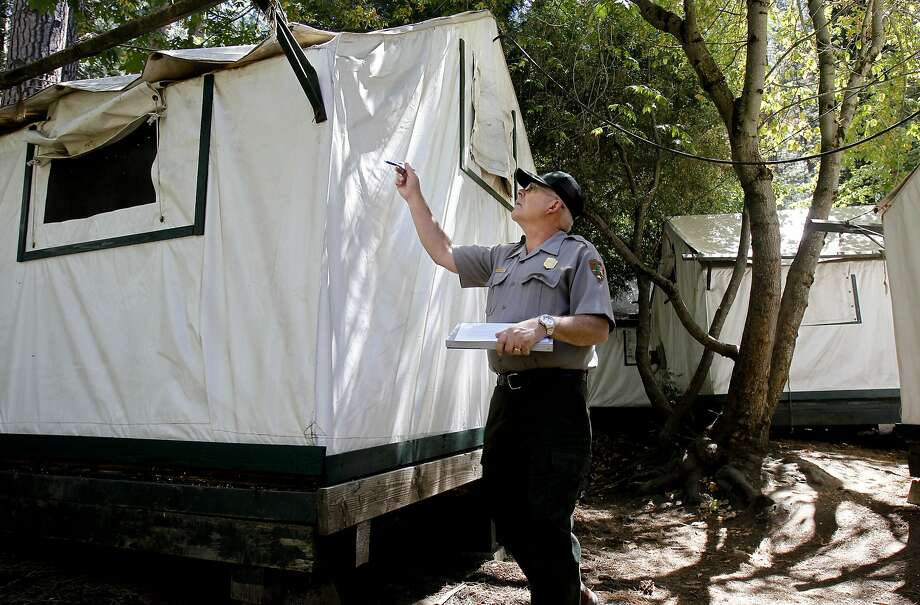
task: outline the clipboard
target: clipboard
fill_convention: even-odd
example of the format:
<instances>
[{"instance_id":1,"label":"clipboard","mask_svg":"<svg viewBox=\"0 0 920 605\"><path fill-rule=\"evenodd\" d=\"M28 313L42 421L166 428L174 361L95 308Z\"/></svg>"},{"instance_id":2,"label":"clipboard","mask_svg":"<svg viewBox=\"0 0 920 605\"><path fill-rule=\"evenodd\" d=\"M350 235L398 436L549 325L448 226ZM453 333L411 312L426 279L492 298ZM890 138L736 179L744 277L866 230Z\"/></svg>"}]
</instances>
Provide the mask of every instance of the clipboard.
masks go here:
<instances>
[{"instance_id":1,"label":"clipboard","mask_svg":"<svg viewBox=\"0 0 920 605\"><path fill-rule=\"evenodd\" d=\"M495 334L515 324L509 323L467 323L463 322L454 326L445 342L447 349L478 349L495 350L497 346L497 339ZM553 339L545 337L531 348L531 352L553 352Z\"/></svg>"}]
</instances>

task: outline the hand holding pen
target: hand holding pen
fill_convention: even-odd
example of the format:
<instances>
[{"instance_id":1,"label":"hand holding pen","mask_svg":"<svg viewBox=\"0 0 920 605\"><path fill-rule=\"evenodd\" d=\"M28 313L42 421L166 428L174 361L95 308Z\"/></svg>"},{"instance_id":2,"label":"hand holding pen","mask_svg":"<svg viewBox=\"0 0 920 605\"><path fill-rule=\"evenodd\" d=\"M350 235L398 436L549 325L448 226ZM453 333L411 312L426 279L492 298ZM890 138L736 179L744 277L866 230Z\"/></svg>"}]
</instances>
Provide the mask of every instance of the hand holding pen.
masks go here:
<instances>
[{"instance_id":1,"label":"hand holding pen","mask_svg":"<svg viewBox=\"0 0 920 605\"><path fill-rule=\"evenodd\" d=\"M386 160L387 164L393 165L396 173L395 184L398 192L405 200L411 202L416 196L421 198L421 191L419 179L417 174L409 162L401 163Z\"/></svg>"}]
</instances>

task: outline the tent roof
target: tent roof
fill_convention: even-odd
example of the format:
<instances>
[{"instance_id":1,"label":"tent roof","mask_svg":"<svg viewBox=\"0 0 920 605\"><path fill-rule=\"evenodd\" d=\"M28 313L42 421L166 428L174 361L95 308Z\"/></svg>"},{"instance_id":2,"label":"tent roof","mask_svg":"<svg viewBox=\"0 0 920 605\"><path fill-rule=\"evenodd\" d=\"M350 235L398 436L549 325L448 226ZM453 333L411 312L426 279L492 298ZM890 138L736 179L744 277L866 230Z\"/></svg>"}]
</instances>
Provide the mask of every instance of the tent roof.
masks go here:
<instances>
[{"instance_id":1,"label":"tent roof","mask_svg":"<svg viewBox=\"0 0 920 605\"><path fill-rule=\"evenodd\" d=\"M154 82L184 80L218 70L238 67L278 55L283 52L273 34L258 44L237 46L154 51L148 56L142 73L73 81L52 84L16 104L0 107L0 134L13 131L26 124L44 118L49 107L58 98L76 91L101 92L116 92L125 90L144 82ZM298 23L290 23L290 30L303 48L327 43L340 35L356 36L398 35L432 27L448 25L492 17L488 11L472 11L448 17L435 18L421 23L358 34L325 31Z\"/></svg>"},{"instance_id":2,"label":"tent roof","mask_svg":"<svg viewBox=\"0 0 920 605\"><path fill-rule=\"evenodd\" d=\"M695 251L699 260L732 260L737 256L741 219L741 214L717 214L680 216L671 218L668 224L672 232ZM864 235L849 233L828 233L821 258L835 258L857 256L879 256L883 250L882 236L872 233L872 239ZM804 229L808 208L779 210L781 237L781 252L783 257L794 257ZM880 225L879 221L873 212L873 205L831 209L829 220L839 222L849 222L856 225Z\"/></svg>"}]
</instances>

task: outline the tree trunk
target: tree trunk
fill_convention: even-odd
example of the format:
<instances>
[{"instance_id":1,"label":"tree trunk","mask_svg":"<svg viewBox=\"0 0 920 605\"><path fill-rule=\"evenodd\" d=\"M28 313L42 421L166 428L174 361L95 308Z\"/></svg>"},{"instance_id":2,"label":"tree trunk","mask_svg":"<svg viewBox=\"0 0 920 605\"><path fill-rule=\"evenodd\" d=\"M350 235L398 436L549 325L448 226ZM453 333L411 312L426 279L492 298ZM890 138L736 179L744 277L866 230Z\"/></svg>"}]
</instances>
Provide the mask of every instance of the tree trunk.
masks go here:
<instances>
[{"instance_id":1,"label":"tree trunk","mask_svg":"<svg viewBox=\"0 0 920 605\"><path fill-rule=\"evenodd\" d=\"M779 222L772 182L773 174L765 165L755 166L747 164L763 160L760 151L759 125L766 71L768 38L767 31L769 4L764 0L748 0L746 4L747 38L743 93L737 100L729 133L733 160L746 163L734 167L744 193L746 209L751 220L752 272L750 299L738 359L733 369L724 412L715 426L714 437L730 461L756 453L766 452L768 444L769 418L765 418L765 410L773 410L769 398L769 382L776 325L781 295L781 259Z\"/></svg>"},{"instance_id":2,"label":"tree trunk","mask_svg":"<svg viewBox=\"0 0 920 605\"><path fill-rule=\"evenodd\" d=\"M72 46L77 42L77 12L82 9L83 4L80 0L68 4L68 17L66 21L66 31L64 48ZM65 65L61 69L61 74L60 81L65 82L79 79L79 61L74 61Z\"/></svg>"},{"instance_id":3,"label":"tree trunk","mask_svg":"<svg viewBox=\"0 0 920 605\"><path fill-rule=\"evenodd\" d=\"M781 268L779 223L772 183L772 172L765 167L739 166L737 170L745 196L745 207L750 215L752 256L751 287L747 315L741 341L739 357L733 369L724 412L715 426L714 437L730 459L737 453L765 452L767 448L770 417L765 418L765 410L772 409L769 399L769 382L773 344L781 294ZM753 143L738 157L744 161L755 161L760 157Z\"/></svg>"},{"instance_id":4,"label":"tree trunk","mask_svg":"<svg viewBox=\"0 0 920 605\"><path fill-rule=\"evenodd\" d=\"M69 22L71 21L71 10L66 0L60 0L53 9L45 13L33 11L26 0L13 0L13 5L8 50L8 67L14 68L28 63L64 48L67 42ZM61 68L48 74L28 80L4 92L3 104L15 103L54 83L61 81Z\"/></svg>"},{"instance_id":5,"label":"tree trunk","mask_svg":"<svg viewBox=\"0 0 920 605\"><path fill-rule=\"evenodd\" d=\"M6 69L6 64L7 34L8 26L9 4L8 0L0 0L0 69Z\"/></svg>"}]
</instances>

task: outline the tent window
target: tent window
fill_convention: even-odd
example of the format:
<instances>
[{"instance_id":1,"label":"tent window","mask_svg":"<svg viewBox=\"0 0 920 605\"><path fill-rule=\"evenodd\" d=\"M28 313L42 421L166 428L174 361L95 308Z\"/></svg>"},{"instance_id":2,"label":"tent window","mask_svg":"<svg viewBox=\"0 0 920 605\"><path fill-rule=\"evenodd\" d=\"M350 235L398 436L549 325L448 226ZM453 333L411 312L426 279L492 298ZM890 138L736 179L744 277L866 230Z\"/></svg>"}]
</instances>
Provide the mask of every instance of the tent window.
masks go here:
<instances>
[{"instance_id":1,"label":"tent window","mask_svg":"<svg viewBox=\"0 0 920 605\"><path fill-rule=\"evenodd\" d=\"M71 159L51 160L44 216L44 224L84 218L103 213L156 202L156 195L151 177L151 169L157 153L156 140L156 125L145 123L117 142Z\"/></svg>"},{"instance_id":2,"label":"tent window","mask_svg":"<svg viewBox=\"0 0 920 605\"><path fill-rule=\"evenodd\" d=\"M157 124L148 125L144 120L139 127L115 142L77 157L50 161L47 167L35 164L36 145L28 142L26 149L18 244L16 259L21 262L167 240L204 234L207 194L214 87L214 74L206 74L202 79L202 97L197 156L197 174L194 185L194 200L184 197L176 203L183 203L195 213L189 224L175 226L163 220L162 209L155 205L158 201L151 174L158 152ZM44 191L44 212L33 208L33 177L37 174L48 181ZM45 234L56 231L59 236L58 243L45 243L35 233ZM119 222L123 216L133 221L128 227Z\"/></svg>"},{"instance_id":3,"label":"tent window","mask_svg":"<svg viewBox=\"0 0 920 605\"><path fill-rule=\"evenodd\" d=\"M507 191L509 183L505 182L500 184L503 179L495 175L488 177L501 191L483 179L482 175L467 166L466 159L469 155L468 144L469 143L466 122L468 106L472 108L472 100L467 100L465 40L460 39L460 91L459 98L460 156L459 161L460 169L478 185L509 210L513 210L513 200L517 194L517 187L516 182L510 184L512 191ZM517 157L517 144L516 112L512 111L511 116L513 123L511 140L512 146L512 157L516 165Z\"/></svg>"},{"instance_id":4,"label":"tent window","mask_svg":"<svg viewBox=\"0 0 920 605\"><path fill-rule=\"evenodd\" d=\"M853 324L858 324L862 323L857 286L856 275L849 272L842 266L840 270L825 270L823 275L816 272L815 281L811 289L808 305L801 326L823 326Z\"/></svg>"}]
</instances>

